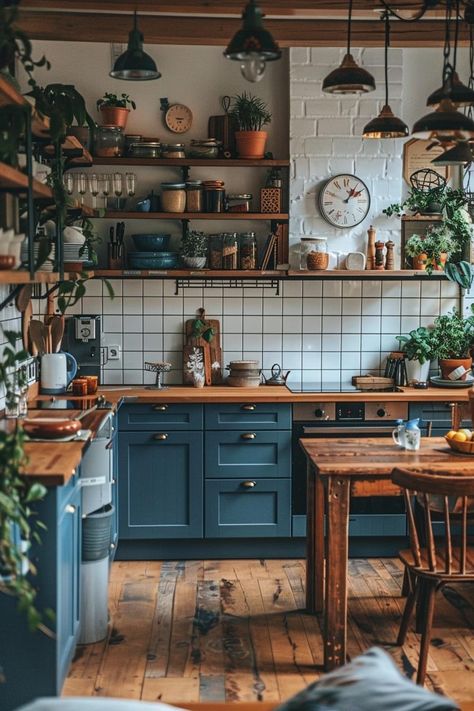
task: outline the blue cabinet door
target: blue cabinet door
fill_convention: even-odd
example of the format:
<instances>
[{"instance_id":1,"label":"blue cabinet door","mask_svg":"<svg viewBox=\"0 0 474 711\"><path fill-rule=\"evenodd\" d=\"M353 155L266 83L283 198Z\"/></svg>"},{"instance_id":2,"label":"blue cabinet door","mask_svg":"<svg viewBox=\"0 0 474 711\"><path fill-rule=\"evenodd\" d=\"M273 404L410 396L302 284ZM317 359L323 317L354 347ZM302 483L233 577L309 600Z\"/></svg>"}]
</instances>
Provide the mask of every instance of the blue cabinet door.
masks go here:
<instances>
[{"instance_id":1,"label":"blue cabinet door","mask_svg":"<svg viewBox=\"0 0 474 711\"><path fill-rule=\"evenodd\" d=\"M291 429L291 405L283 403L231 403L227 404L210 404L205 406L205 425L207 430L233 430L247 428L261 430L279 430Z\"/></svg>"},{"instance_id":2,"label":"blue cabinet door","mask_svg":"<svg viewBox=\"0 0 474 711\"><path fill-rule=\"evenodd\" d=\"M160 429L164 427L165 431L172 430L186 431L203 429L203 406L199 404L158 403L160 404L126 404L121 406L118 413L120 431L124 430L131 431L139 431Z\"/></svg>"},{"instance_id":3,"label":"blue cabinet door","mask_svg":"<svg viewBox=\"0 0 474 711\"><path fill-rule=\"evenodd\" d=\"M205 529L207 538L285 537L291 535L291 479L258 479L241 481L231 480L207 480L205 484Z\"/></svg>"},{"instance_id":4,"label":"blue cabinet door","mask_svg":"<svg viewBox=\"0 0 474 711\"><path fill-rule=\"evenodd\" d=\"M155 433L147 432L121 432L119 443L119 537L125 539L181 538L201 538L203 534L203 438L201 432L168 431Z\"/></svg>"},{"instance_id":5,"label":"blue cabinet door","mask_svg":"<svg viewBox=\"0 0 474 711\"><path fill-rule=\"evenodd\" d=\"M214 432L206 432L205 463L205 478L225 478L234 477L244 479L250 477L274 477L289 478L291 474L291 431L249 431L245 430L235 431L224 431Z\"/></svg>"}]
</instances>

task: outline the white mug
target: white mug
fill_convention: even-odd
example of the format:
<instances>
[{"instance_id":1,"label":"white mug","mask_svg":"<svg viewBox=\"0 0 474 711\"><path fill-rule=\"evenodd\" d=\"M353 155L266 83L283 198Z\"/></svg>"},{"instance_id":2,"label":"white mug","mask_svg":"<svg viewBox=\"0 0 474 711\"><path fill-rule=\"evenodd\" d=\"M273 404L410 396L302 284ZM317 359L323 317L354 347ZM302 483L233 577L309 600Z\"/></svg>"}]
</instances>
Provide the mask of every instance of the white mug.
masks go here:
<instances>
[{"instance_id":1,"label":"white mug","mask_svg":"<svg viewBox=\"0 0 474 711\"><path fill-rule=\"evenodd\" d=\"M394 441L399 447L404 448L406 447L405 426L400 424L397 428L392 431L392 437Z\"/></svg>"}]
</instances>

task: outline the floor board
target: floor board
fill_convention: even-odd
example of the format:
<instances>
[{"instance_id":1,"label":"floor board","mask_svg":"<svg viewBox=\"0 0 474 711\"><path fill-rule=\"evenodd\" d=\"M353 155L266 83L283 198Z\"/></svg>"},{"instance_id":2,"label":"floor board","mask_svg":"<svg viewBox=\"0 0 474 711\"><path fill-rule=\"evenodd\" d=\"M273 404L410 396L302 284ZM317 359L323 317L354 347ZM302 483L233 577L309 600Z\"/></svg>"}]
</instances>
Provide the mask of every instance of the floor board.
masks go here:
<instances>
[{"instance_id":1,"label":"floor board","mask_svg":"<svg viewBox=\"0 0 474 711\"><path fill-rule=\"evenodd\" d=\"M93 645L79 647L64 688L64 695L108 696L172 702L213 701L281 701L321 676L322 641L319 618L304 613L304 560L226 560L162 562L149 561L117 562L112 567L109 600L111 623L107 639ZM348 649L351 657L377 643L388 651L405 674L413 677L418 659L419 637L411 630L403 649L393 646L405 600L400 595L403 571L398 559L368 559L349 561L349 608ZM474 699L474 586L448 588L438 595L428 665L427 686L462 701Z\"/></svg>"}]
</instances>

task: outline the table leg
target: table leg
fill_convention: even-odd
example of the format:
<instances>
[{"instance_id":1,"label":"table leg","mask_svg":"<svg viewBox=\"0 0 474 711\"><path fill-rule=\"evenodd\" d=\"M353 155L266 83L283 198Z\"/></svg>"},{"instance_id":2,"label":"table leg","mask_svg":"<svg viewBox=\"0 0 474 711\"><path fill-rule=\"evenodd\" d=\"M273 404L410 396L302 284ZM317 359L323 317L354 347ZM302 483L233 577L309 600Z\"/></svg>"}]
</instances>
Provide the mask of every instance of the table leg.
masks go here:
<instances>
[{"instance_id":1,"label":"table leg","mask_svg":"<svg viewBox=\"0 0 474 711\"><path fill-rule=\"evenodd\" d=\"M324 670L328 671L345 663L346 657L347 622L347 586L348 564L348 537L349 515L350 483L349 478L330 476L327 481L327 533L325 615L324 620Z\"/></svg>"},{"instance_id":2,"label":"table leg","mask_svg":"<svg viewBox=\"0 0 474 711\"><path fill-rule=\"evenodd\" d=\"M307 465L306 482L306 489L307 493L306 500L306 537L307 541L306 552L306 610L311 613L315 613L314 602L315 578L315 557L314 534L314 470L308 461Z\"/></svg>"},{"instance_id":3,"label":"table leg","mask_svg":"<svg viewBox=\"0 0 474 711\"><path fill-rule=\"evenodd\" d=\"M324 500L325 494L324 485L316 471L314 477L314 522L313 520L315 569L314 608L315 612L322 612L324 608L324 593L325 569L324 571L325 557L324 524L324 517L325 509Z\"/></svg>"}]
</instances>

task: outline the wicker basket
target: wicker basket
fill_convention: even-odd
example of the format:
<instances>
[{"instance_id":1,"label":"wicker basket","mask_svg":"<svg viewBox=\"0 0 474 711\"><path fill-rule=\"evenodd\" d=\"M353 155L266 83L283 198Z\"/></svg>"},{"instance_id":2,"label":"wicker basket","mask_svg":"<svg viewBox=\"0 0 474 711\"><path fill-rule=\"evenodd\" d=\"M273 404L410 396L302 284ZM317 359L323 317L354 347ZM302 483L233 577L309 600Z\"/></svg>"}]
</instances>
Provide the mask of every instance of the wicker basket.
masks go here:
<instances>
[{"instance_id":1,"label":"wicker basket","mask_svg":"<svg viewBox=\"0 0 474 711\"><path fill-rule=\"evenodd\" d=\"M453 450L466 454L474 454L474 441L468 441L462 442L451 439L445 437L448 444Z\"/></svg>"},{"instance_id":2,"label":"wicker basket","mask_svg":"<svg viewBox=\"0 0 474 711\"><path fill-rule=\"evenodd\" d=\"M307 266L308 270L327 270L329 263L329 254L326 252L310 252L307 256Z\"/></svg>"}]
</instances>

